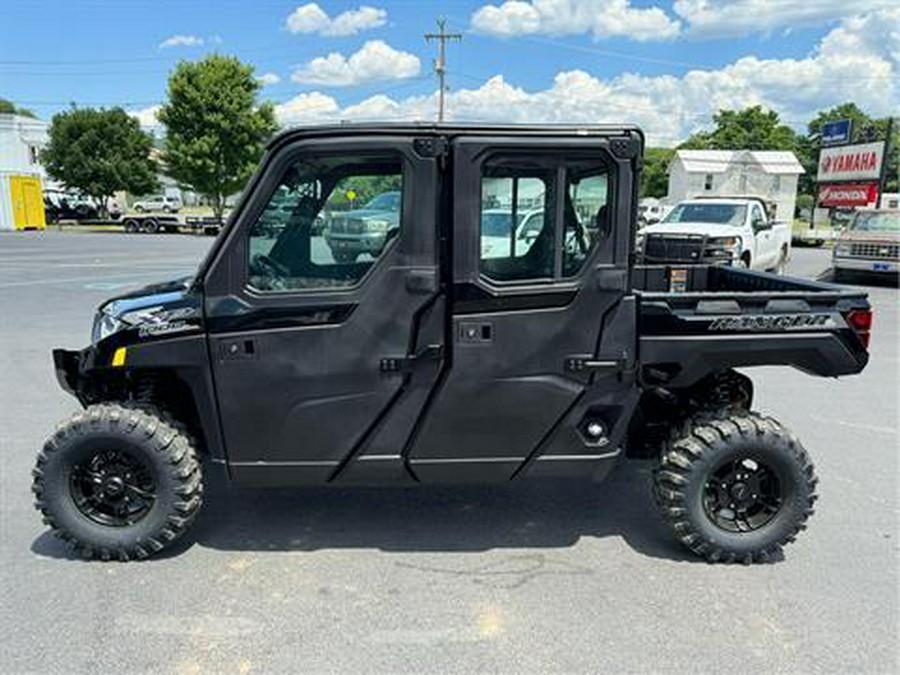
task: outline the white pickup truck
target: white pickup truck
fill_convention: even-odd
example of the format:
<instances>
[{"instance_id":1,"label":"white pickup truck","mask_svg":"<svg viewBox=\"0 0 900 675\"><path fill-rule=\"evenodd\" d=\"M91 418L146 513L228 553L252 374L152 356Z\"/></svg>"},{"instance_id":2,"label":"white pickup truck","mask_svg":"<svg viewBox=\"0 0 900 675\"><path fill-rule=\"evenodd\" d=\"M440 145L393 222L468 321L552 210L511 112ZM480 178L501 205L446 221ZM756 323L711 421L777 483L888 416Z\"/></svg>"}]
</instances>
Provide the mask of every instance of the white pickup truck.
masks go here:
<instances>
[{"instance_id":1,"label":"white pickup truck","mask_svg":"<svg viewBox=\"0 0 900 675\"><path fill-rule=\"evenodd\" d=\"M648 264L684 263L691 264L706 264L717 263L782 273L790 256L791 246L791 233L789 224L770 220L764 199L750 197L717 198L699 198L682 201L659 223L645 227L638 232L637 248L639 259Z\"/></svg>"}]
</instances>

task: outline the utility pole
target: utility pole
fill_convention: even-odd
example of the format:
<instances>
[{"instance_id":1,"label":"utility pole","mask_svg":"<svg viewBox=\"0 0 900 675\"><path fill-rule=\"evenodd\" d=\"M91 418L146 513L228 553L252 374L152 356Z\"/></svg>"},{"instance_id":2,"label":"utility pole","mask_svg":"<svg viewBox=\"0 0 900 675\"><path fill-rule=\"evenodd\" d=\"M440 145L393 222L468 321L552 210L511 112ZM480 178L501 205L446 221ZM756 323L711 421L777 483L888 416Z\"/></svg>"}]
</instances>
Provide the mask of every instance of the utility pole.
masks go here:
<instances>
[{"instance_id":1,"label":"utility pole","mask_svg":"<svg viewBox=\"0 0 900 675\"><path fill-rule=\"evenodd\" d=\"M439 29L439 33L426 33L424 36L427 42L437 40L439 44L438 56L434 63L434 68L439 80L439 100L438 121L443 123L445 103L446 45L447 41L461 41L463 36L459 33L448 33L445 31L446 21L444 17L437 19L437 24Z\"/></svg>"},{"instance_id":2,"label":"utility pole","mask_svg":"<svg viewBox=\"0 0 900 675\"><path fill-rule=\"evenodd\" d=\"M879 180L878 191L877 208L881 208L884 190L886 186L887 172L890 156L893 132L893 116L891 115L888 119L885 142L883 153L881 170Z\"/></svg>"}]
</instances>

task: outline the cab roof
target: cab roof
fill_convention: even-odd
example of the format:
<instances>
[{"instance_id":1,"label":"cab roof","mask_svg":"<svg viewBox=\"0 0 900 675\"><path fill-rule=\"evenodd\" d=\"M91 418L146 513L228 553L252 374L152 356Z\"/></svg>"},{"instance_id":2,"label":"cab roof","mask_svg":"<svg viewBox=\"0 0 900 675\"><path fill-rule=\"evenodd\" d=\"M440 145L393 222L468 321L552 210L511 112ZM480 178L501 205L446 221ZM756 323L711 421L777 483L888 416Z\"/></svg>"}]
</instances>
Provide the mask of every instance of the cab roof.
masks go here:
<instances>
[{"instance_id":1,"label":"cab roof","mask_svg":"<svg viewBox=\"0 0 900 675\"><path fill-rule=\"evenodd\" d=\"M289 141L317 137L359 135L430 135L455 136L473 135L478 136L549 136L572 137L599 136L619 136L637 134L643 143L644 136L642 131L638 126L630 124L477 124L454 123L419 122L344 123L324 125L292 127L277 134L269 141L267 147L271 148Z\"/></svg>"}]
</instances>

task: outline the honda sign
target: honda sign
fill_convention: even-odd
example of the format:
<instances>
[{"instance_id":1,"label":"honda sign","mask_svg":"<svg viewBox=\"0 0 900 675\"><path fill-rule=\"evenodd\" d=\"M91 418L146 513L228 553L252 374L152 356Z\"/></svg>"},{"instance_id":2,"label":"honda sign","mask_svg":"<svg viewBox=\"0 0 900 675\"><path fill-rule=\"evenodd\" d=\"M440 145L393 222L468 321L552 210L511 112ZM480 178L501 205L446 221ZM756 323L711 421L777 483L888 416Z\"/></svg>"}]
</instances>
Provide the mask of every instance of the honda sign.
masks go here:
<instances>
[{"instance_id":1,"label":"honda sign","mask_svg":"<svg viewBox=\"0 0 900 675\"><path fill-rule=\"evenodd\" d=\"M853 207L864 206L876 202L878 195L878 183L853 183L834 185L825 184L819 186L818 199L818 205L828 207Z\"/></svg>"}]
</instances>

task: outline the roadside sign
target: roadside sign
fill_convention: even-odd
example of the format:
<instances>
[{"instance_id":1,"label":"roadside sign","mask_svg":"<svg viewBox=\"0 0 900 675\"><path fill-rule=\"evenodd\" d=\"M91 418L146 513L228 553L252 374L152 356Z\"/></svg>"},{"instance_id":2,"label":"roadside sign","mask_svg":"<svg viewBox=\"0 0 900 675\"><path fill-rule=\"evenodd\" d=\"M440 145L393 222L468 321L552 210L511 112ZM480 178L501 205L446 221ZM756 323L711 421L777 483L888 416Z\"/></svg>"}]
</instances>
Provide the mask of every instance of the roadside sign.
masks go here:
<instances>
[{"instance_id":1,"label":"roadside sign","mask_svg":"<svg viewBox=\"0 0 900 675\"><path fill-rule=\"evenodd\" d=\"M849 145L822 148L820 153L818 167L817 182L831 182L857 180L876 180L880 178L882 161L884 150L884 141L870 143Z\"/></svg>"},{"instance_id":2,"label":"roadside sign","mask_svg":"<svg viewBox=\"0 0 900 675\"><path fill-rule=\"evenodd\" d=\"M825 184L819 186L818 197L818 205L826 207L852 207L865 206L878 200L878 182L873 182L863 183Z\"/></svg>"},{"instance_id":3,"label":"roadside sign","mask_svg":"<svg viewBox=\"0 0 900 675\"><path fill-rule=\"evenodd\" d=\"M851 134L851 120L846 119L823 122L821 133L821 142L823 146L829 146L846 144L850 142Z\"/></svg>"}]
</instances>

